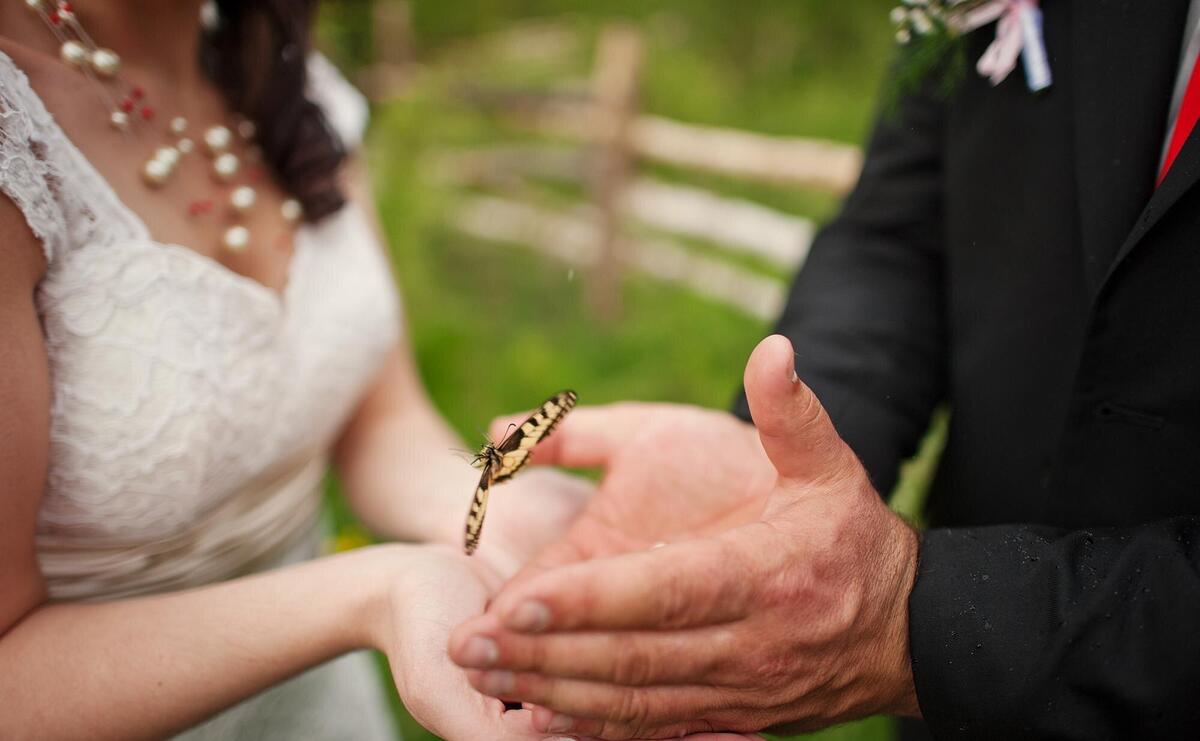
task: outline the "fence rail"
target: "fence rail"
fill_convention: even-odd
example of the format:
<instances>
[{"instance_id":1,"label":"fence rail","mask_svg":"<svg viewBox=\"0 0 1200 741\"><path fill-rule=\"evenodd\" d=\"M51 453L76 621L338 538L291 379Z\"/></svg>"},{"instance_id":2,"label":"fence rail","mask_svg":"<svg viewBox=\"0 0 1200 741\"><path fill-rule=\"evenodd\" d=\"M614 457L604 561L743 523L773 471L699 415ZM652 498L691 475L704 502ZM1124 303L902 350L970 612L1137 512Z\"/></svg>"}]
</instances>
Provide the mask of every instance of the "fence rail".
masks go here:
<instances>
[{"instance_id":1,"label":"fence rail","mask_svg":"<svg viewBox=\"0 0 1200 741\"><path fill-rule=\"evenodd\" d=\"M466 235L498 243L524 245L569 265L591 270L600 258L600 235L594 206L582 206L569 212L557 211L516 200L490 196L472 196L465 199L453 218L455 228ZM680 244L664 238L629 239L618 253L623 264L657 279L683 285L702 296L731 306L752 316L765 320L775 317L782 308L785 288L779 280L763 276L715 258L696 255Z\"/></svg>"},{"instance_id":2,"label":"fence rail","mask_svg":"<svg viewBox=\"0 0 1200 741\"><path fill-rule=\"evenodd\" d=\"M434 172L453 183L505 192L511 195L464 195L452 225L466 234L501 243L520 243L587 269L589 302L600 317L611 319L620 313L620 273L629 268L679 284L758 317L771 318L782 304L783 285L779 279L689 248L677 238L631 236L631 226L640 225L687 240L715 244L728 251L752 255L779 269L791 271L801 266L816 228L810 220L704 189L662 182L638 173L639 165L650 163L736 179L842 195L855 184L863 161L858 147L819 139L770 136L754 132L686 123L640 112L640 80L645 60L645 39L636 28L616 23L600 30L590 82L553 91L497 90L478 85L456 90L459 102L500 115L517 126L559 142L498 146L474 150L445 152L435 159ZM540 58L556 49L575 49L570 28L541 22L535 29L518 29L519 38L506 40L493 34L480 42L493 54L506 50L524 58L533 38ZM586 204L560 212L512 196L530 177L578 183ZM395 50L366 78L377 82L372 91L381 96L395 95L404 76L406 56ZM408 31L406 2L375 2L377 12L385 14L382 27Z\"/></svg>"}]
</instances>

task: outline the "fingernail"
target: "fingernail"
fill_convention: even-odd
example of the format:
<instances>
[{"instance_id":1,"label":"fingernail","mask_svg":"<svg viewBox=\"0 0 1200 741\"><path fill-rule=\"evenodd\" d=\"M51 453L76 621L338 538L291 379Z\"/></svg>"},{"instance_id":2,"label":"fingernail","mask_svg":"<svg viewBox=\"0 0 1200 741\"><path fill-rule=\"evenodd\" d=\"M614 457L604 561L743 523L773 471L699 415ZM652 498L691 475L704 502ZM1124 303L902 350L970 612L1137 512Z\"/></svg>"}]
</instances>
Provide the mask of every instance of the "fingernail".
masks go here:
<instances>
[{"instance_id":1,"label":"fingernail","mask_svg":"<svg viewBox=\"0 0 1200 741\"><path fill-rule=\"evenodd\" d=\"M547 727L547 732L554 733L566 732L572 729L573 723L573 719L567 716L560 714L555 714L550 721Z\"/></svg>"},{"instance_id":2,"label":"fingernail","mask_svg":"<svg viewBox=\"0 0 1200 741\"><path fill-rule=\"evenodd\" d=\"M550 610L544 604L534 601L527 601L519 605L510 613L505 621L506 626L513 630L524 632L540 632L548 626L550 621Z\"/></svg>"},{"instance_id":3,"label":"fingernail","mask_svg":"<svg viewBox=\"0 0 1200 741\"><path fill-rule=\"evenodd\" d=\"M474 636L467 641L461 654L462 663L472 668L486 668L495 664L498 659L498 646L492 639L482 636Z\"/></svg>"},{"instance_id":4,"label":"fingernail","mask_svg":"<svg viewBox=\"0 0 1200 741\"><path fill-rule=\"evenodd\" d=\"M503 696L512 693L515 685L514 678L512 672L504 671L493 671L484 673L481 682L481 690L486 694L494 696Z\"/></svg>"}]
</instances>

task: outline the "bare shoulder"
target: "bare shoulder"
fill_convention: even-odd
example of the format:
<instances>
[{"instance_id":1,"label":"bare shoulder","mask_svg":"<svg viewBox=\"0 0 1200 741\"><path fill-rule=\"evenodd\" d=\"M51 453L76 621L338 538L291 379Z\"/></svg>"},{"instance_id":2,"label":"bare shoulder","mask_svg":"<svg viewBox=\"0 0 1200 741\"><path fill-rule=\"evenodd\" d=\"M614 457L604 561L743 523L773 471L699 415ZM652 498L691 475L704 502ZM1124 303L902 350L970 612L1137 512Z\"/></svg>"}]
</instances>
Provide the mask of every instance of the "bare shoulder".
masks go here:
<instances>
[{"instance_id":1,"label":"bare shoulder","mask_svg":"<svg viewBox=\"0 0 1200 741\"><path fill-rule=\"evenodd\" d=\"M43 599L44 589L34 550L36 517L45 481L48 462L50 382L46 349L34 298L36 288L47 267L40 243L30 230L22 214L9 199L0 197L0 635Z\"/></svg>"},{"instance_id":2,"label":"bare shoulder","mask_svg":"<svg viewBox=\"0 0 1200 741\"><path fill-rule=\"evenodd\" d=\"M32 299L34 290L47 269L45 252L40 241L32 231L24 215L11 199L0 194L0 297L0 306L7 312L10 301L23 297L27 299L32 310Z\"/></svg>"}]
</instances>

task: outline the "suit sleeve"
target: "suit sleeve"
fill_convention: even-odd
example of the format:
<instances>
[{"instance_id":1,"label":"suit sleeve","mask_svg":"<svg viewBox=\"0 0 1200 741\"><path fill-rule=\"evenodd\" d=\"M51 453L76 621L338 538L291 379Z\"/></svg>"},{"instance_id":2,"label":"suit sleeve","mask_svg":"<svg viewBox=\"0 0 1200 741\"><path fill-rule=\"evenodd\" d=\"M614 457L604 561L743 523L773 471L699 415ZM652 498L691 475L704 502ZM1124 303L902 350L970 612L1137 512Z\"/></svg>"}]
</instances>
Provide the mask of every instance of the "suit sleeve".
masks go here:
<instances>
[{"instance_id":1,"label":"suit sleeve","mask_svg":"<svg viewBox=\"0 0 1200 741\"><path fill-rule=\"evenodd\" d=\"M797 372L825 405L839 433L862 460L878 490L888 492L894 486L900 462L913 453L944 390L942 170L942 119L944 102L936 92L922 92L901 98L880 116L867 151L861 178L837 217L816 237L805 265L796 279L775 331L790 338L795 346ZM735 405L738 415L750 419L744 396Z\"/></svg>"},{"instance_id":2,"label":"suit sleeve","mask_svg":"<svg viewBox=\"0 0 1200 741\"><path fill-rule=\"evenodd\" d=\"M1068 532L1027 526L932 530L924 535L917 581L910 599L910 646L918 695L925 719L938 738L991 739L1196 738L1200 717L1200 518L1186 517L1125 529Z\"/></svg>"}]
</instances>

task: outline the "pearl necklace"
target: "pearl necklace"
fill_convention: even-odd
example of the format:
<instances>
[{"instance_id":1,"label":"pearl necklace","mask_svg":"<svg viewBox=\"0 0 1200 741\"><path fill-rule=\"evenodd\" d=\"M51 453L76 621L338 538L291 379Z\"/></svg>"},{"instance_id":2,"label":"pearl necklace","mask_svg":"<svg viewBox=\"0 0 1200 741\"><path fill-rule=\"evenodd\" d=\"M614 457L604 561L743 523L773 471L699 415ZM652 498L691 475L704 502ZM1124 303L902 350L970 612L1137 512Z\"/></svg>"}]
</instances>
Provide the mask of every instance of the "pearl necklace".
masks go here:
<instances>
[{"instance_id":1,"label":"pearl necklace","mask_svg":"<svg viewBox=\"0 0 1200 741\"><path fill-rule=\"evenodd\" d=\"M60 57L65 64L87 76L101 93L108 115L108 122L114 130L127 134L135 127L151 126L157 115L155 109L146 103L144 90L140 86L124 84L120 78L121 57L113 50L98 46L79 22L68 0L23 0L26 6L41 18L60 43ZM245 252L251 244L251 232L241 221L253 210L258 194L250 184L235 183L242 168L241 158L233 152L234 132L226 125L214 125L205 130L202 137L203 150L211 159L211 174L216 182L227 189L227 207L237 222L225 230L221 240L223 247L234 252ZM190 124L184 117L176 116L170 120L167 130L170 143L157 147L141 168L142 181L155 190L164 187L172 178L182 158L195 150L196 143L186 135ZM259 157L253 144L256 132L253 122L243 119L235 126L252 159ZM293 229L303 216L302 206L296 199L286 199L281 206L281 217ZM211 199L199 199L188 204L189 217L199 217L214 210L217 204ZM111 89L114 84L121 84L128 92L119 100L114 97Z\"/></svg>"}]
</instances>

